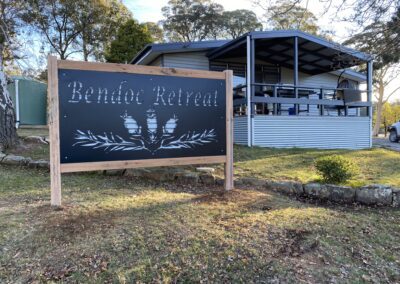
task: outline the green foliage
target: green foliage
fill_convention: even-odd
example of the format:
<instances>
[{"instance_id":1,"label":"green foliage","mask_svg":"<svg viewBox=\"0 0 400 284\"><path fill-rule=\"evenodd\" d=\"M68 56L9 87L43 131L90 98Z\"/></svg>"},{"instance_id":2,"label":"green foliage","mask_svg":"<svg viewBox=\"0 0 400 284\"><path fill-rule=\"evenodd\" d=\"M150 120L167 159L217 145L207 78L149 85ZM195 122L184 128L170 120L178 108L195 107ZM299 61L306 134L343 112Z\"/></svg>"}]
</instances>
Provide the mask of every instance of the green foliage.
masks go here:
<instances>
[{"instance_id":1,"label":"green foliage","mask_svg":"<svg viewBox=\"0 0 400 284\"><path fill-rule=\"evenodd\" d=\"M221 5L213 3L207 0L186 0L178 1L170 0L167 6L163 7L162 10L165 20L161 21L162 25L167 37L172 41L183 41L185 42L205 39L215 37L216 33L219 29L223 7Z\"/></svg>"},{"instance_id":2,"label":"green foliage","mask_svg":"<svg viewBox=\"0 0 400 284\"><path fill-rule=\"evenodd\" d=\"M332 183L336 184L345 182L357 174L358 169L354 162L349 159L339 155L330 155L332 156L327 156L316 159L315 163L315 167L322 176L324 181L328 183Z\"/></svg>"},{"instance_id":3,"label":"green foliage","mask_svg":"<svg viewBox=\"0 0 400 284\"><path fill-rule=\"evenodd\" d=\"M174 1L172 0L168 2L168 6L163 7L162 9L165 20L161 21L167 38L173 41L181 41L185 42L194 41L199 41L207 39L228 38L236 38L246 32L259 29L263 29L254 12L247 10L224 11L224 7L208 0L190 0Z\"/></svg>"},{"instance_id":4,"label":"green foliage","mask_svg":"<svg viewBox=\"0 0 400 284\"><path fill-rule=\"evenodd\" d=\"M399 5L396 12L393 16L391 20L386 25L391 34L390 41L386 42L385 50L387 51L387 54L391 54L391 55L388 60L393 63L395 62L399 62L400 60L400 7Z\"/></svg>"},{"instance_id":5,"label":"green foliage","mask_svg":"<svg viewBox=\"0 0 400 284\"><path fill-rule=\"evenodd\" d=\"M262 30L263 26L258 20L256 14L252 11L244 9L229 11L224 11L222 15L223 17L222 29L229 37L234 39L242 35L247 32L257 30Z\"/></svg>"},{"instance_id":6,"label":"green foliage","mask_svg":"<svg viewBox=\"0 0 400 284\"><path fill-rule=\"evenodd\" d=\"M61 59L66 59L72 54L81 53L86 61L90 58L94 58L99 60L103 59L103 53L106 47L114 37L120 25L124 24L132 16L128 9L118 0L70 0L66 1L62 0L26 0L27 8L23 14L23 19L29 28L43 37L43 47L51 53L57 53Z\"/></svg>"},{"instance_id":7,"label":"green foliage","mask_svg":"<svg viewBox=\"0 0 400 284\"><path fill-rule=\"evenodd\" d=\"M110 46L105 55L105 59L109 62L120 63L126 63L133 59L134 56L147 44L152 43L152 38L150 34L145 25L142 25L135 21L134 19L129 20L119 28L117 34L116 39L112 41Z\"/></svg>"},{"instance_id":8,"label":"green foliage","mask_svg":"<svg viewBox=\"0 0 400 284\"><path fill-rule=\"evenodd\" d=\"M394 103L390 103L388 102L383 105L382 114L382 121L383 127L387 127L394 123L399 121L400 119L400 106L399 102Z\"/></svg>"},{"instance_id":9,"label":"green foliage","mask_svg":"<svg viewBox=\"0 0 400 284\"><path fill-rule=\"evenodd\" d=\"M163 43L165 41L164 36L164 32L162 28L157 24L153 22L146 22L142 24L145 25L151 36L153 40L153 42L159 43Z\"/></svg>"},{"instance_id":10,"label":"green foliage","mask_svg":"<svg viewBox=\"0 0 400 284\"><path fill-rule=\"evenodd\" d=\"M82 53L84 60L88 61L90 57L99 60L103 59L106 48L115 37L119 27L132 17L131 13L120 1L116 0L98 1L100 0L83 0L78 2L78 12L79 16L73 18L73 24L77 26L80 32L77 38L74 42L74 49Z\"/></svg>"},{"instance_id":11,"label":"green foliage","mask_svg":"<svg viewBox=\"0 0 400 284\"><path fill-rule=\"evenodd\" d=\"M74 24L77 22L79 15L75 7L79 7L83 0L72 0L68 1L54 0L26 0L28 8L25 12L23 16L24 21L32 28L34 32L38 32L43 37L43 41L49 46L52 53L56 52L59 55L60 59L67 59L74 51L70 50L72 46L77 39L84 26Z\"/></svg>"},{"instance_id":12,"label":"green foliage","mask_svg":"<svg viewBox=\"0 0 400 284\"><path fill-rule=\"evenodd\" d=\"M392 31L388 29L385 23L381 22L375 22L363 29L363 31L355 35L343 43L345 45L350 45L356 49L374 55L374 61L373 65L375 73L381 69L388 66L388 63L394 62L398 61L398 55L394 53L389 53L387 47L392 41Z\"/></svg>"},{"instance_id":13,"label":"green foliage","mask_svg":"<svg viewBox=\"0 0 400 284\"><path fill-rule=\"evenodd\" d=\"M291 30L289 29L300 30L312 34L316 35L320 33L320 30L317 24L317 18L313 13L306 9L300 6L296 5L291 2L284 2L284 3L270 7L267 14L269 24L270 24L273 29L282 30Z\"/></svg>"}]
</instances>

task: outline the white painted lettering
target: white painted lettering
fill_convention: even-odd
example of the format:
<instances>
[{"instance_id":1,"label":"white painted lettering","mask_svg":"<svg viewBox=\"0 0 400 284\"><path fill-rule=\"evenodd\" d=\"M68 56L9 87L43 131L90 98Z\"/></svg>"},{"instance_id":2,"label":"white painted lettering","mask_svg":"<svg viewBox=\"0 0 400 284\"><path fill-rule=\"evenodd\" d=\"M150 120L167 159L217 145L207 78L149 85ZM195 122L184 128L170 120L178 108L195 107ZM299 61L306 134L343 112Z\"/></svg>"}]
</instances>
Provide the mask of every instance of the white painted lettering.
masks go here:
<instances>
[{"instance_id":1,"label":"white painted lettering","mask_svg":"<svg viewBox=\"0 0 400 284\"><path fill-rule=\"evenodd\" d=\"M70 100L68 100L68 102L73 103L78 103L82 98L81 90L83 86L84 85L80 82L78 81L74 81L73 81L66 86L71 87L72 84L72 96ZM79 86L79 89L77 89L77 86Z\"/></svg>"}]
</instances>

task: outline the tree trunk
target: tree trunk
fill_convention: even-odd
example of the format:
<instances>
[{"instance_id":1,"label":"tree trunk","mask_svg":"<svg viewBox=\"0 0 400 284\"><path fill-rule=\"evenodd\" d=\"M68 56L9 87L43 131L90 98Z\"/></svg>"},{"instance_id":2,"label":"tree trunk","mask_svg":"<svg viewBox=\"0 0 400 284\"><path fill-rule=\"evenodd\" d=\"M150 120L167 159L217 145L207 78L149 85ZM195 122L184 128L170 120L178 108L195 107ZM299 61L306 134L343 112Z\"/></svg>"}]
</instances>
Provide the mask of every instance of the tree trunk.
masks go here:
<instances>
[{"instance_id":1,"label":"tree trunk","mask_svg":"<svg viewBox=\"0 0 400 284\"><path fill-rule=\"evenodd\" d=\"M2 65L2 61L0 64L0 152L7 148L13 146L17 141L16 123L14 107L11 98L7 89L7 83L5 74Z\"/></svg>"},{"instance_id":2,"label":"tree trunk","mask_svg":"<svg viewBox=\"0 0 400 284\"><path fill-rule=\"evenodd\" d=\"M83 57L84 61L88 61L89 54L88 53L86 40L84 35L82 38L82 43Z\"/></svg>"},{"instance_id":3,"label":"tree trunk","mask_svg":"<svg viewBox=\"0 0 400 284\"><path fill-rule=\"evenodd\" d=\"M373 130L373 136L378 136L380 128L382 117L383 102L384 96L384 92L385 86L383 81L381 80L379 81L378 92L378 99L376 109L376 117L375 124Z\"/></svg>"}]
</instances>

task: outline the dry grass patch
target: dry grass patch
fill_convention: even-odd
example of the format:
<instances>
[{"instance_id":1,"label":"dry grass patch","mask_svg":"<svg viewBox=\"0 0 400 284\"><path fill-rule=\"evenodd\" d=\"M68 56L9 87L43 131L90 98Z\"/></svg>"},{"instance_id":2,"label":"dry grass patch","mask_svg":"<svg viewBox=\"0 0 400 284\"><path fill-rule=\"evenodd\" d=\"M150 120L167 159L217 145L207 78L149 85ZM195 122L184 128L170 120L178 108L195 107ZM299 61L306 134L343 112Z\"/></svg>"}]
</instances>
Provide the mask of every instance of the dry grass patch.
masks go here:
<instances>
[{"instance_id":1,"label":"dry grass patch","mask_svg":"<svg viewBox=\"0 0 400 284\"><path fill-rule=\"evenodd\" d=\"M301 202L275 193L253 188L241 188L225 194L221 188L200 188L170 184L155 184L122 177L108 177L93 173L64 175L63 180L64 205L61 211L52 210L48 205L49 191L48 173L31 169L0 166L0 282L46 282L61 281L65 283L148 282L304 282L312 283L331 282L362 282L368 280L388 283L400 281L400 247L396 245L400 240L400 211L392 209L377 209L362 207L337 207Z\"/></svg>"}]
</instances>

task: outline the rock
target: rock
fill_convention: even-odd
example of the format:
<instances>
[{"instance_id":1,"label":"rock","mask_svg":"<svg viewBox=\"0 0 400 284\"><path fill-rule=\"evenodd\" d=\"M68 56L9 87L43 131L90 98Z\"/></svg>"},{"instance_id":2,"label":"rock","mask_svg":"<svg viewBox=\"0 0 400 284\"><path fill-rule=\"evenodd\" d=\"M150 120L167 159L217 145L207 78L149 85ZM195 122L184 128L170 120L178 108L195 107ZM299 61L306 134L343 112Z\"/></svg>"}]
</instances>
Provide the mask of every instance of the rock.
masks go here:
<instances>
[{"instance_id":1,"label":"rock","mask_svg":"<svg viewBox=\"0 0 400 284\"><path fill-rule=\"evenodd\" d=\"M252 177L243 177L245 178L241 178L240 181L238 179L237 183L240 184L254 186L265 186L266 181L264 180Z\"/></svg>"},{"instance_id":2,"label":"rock","mask_svg":"<svg viewBox=\"0 0 400 284\"><path fill-rule=\"evenodd\" d=\"M356 201L363 204L370 205L392 205L393 196L392 195L392 188L389 186L376 184L378 185L370 185L359 188L356 191Z\"/></svg>"},{"instance_id":3,"label":"rock","mask_svg":"<svg viewBox=\"0 0 400 284\"><path fill-rule=\"evenodd\" d=\"M392 198L393 198L392 202L392 206L395 207L400 207L400 189L398 188L392 188Z\"/></svg>"},{"instance_id":4,"label":"rock","mask_svg":"<svg viewBox=\"0 0 400 284\"><path fill-rule=\"evenodd\" d=\"M178 174L183 172L183 170L175 168L162 167L158 168L148 168L128 169L126 170L124 175L127 176L136 177L150 180L155 181L165 182L166 181L173 181L178 178L177 177Z\"/></svg>"},{"instance_id":5,"label":"rock","mask_svg":"<svg viewBox=\"0 0 400 284\"><path fill-rule=\"evenodd\" d=\"M312 197L324 200L329 199L330 195L330 191L328 189L326 185L317 183L309 183L304 185L304 193L309 196Z\"/></svg>"},{"instance_id":6,"label":"rock","mask_svg":"<svg viewBox=\"0 0 400 284\"><path fill-rule=\"evenodd\" d=\"M7 155L1 152L0 153L0 163Z\"/></svg>"},{"instance_id":7,"label":"rock","mask_svg":"<svg viewBox=\"0 0 400 284\"><path fill-rule=\"evenodd\" d=\"M23 138L24 140L24 141L32 143L38 143L45 144L49 144L46 140L46 138L45 137L37 136L28 136Z\"/></svg>"},{"instance_id":8,"label":"rock","mask_svg":"<svg viewBox=\"0 0 400 284\"><path fill-rule=\"evenodd\" d=\"M235 186L239 186L243 185L243 182L241 178L236 178L238 179L234 179L234 184Z\"/></svg>"},{"instance_id":9,"label":"rock","mask_svg":"<svg viewBox=\"0 0 400 284\"><path fill-rule=\"evenodd\" d=\"M199 178L201 183L205 184L206 185L215 185L215 177L211 174L207 173L209 174L203 173L205 174L200 174Z\"/></svg>"},{"instance_id":10,"label":"rock","mask_svg":"<svg viewBox=\"0 0 400 284\"><path fill-rule=\"evenodd\" d=\"M326 185L326 187L329 193L329 200L336 202L343 203L353 203L355 200L356 189L351 187L346 186L332 185Z\"/></svg>"},{"instance_id":11,"label":"rock","mask_svg":"<svg viewBox=\"0 0 400 284\"><path fill-rule=\"evenodd\" d=\"M216 177L218 178L215 178L215 184L219 186L223 186L225 182L224 179L220 178Z\"/></svg>"},{"instance_id":12,"label":"rock","mask_svg":"<svg viewBox=\"0 0 400 284\"><path fill-rule=\"evenodd\" d=\"M28 164L31 160L30 158L26 158L22 156L8 155L4 157L2 161L3 164L12 165L24 165Z\"/></svg>"},{"instance_id":13,"label":"rock","mask_svg":"<svg viewBox=\"0 0 400 284\"><path fill-rule=\"evenodd\" d=\"M45 160L33 160L29 162L28 166L32 168L37 168L48 169L50 168L50 164L49 161Z\"/></svg>"},{"instance_id":14,"label":"rock","mask_svg":"<svg viewBox=\"0 0 400 284\"><path fill-rule=\"evenodd\" d=\"M144 172L149 172L149 170L144 168L138 168L136 169L126 169L124 173L124 176L135 177L142 177L144 174Z\"/></svg>"},{"instance_id":15,"label":"rock","mask_svg":"<svg viewBox=\"0 0 400 284\"><path fill-rule=\"evenodd\" d=\"M176 176L177 178L176 180L181 184L197 184L199 180L199 176L197 173L191 172L184 172L182 173L181 173Z\"/></svg>"},{"instance_id":16,"label":"rock","mask_svg":"<svg viewBox=\"0 0 400 284\"><path fill-rule=\"evenodd\" d=\"M200 172L209 173L214 173L215 171L215 169L210 167L198 167L197 166L196 171Z\"/></svg>"},{"instance_id":17,"label":"rock","mask_svg":"<svg viewBox=\"0 0 400 284\"><path fill-rule=\"evenodd\" d=\"M301 195L304 194L303 186L302 183L293 181L266 181L265 186L268 190L269 189L287 194Z\"/></svg>"},{"instance_id":18,"label":"rock","mask_svg":"<svg viewBox=\"0 0 400 284\"><path fill-rule=\"evenodd\" d=\"M120 176L124 175L125 170L123 168L122 170L120 169L116 170L104 170L103 173L104 175L111 176Z\"/></svg>"}]
</instances>

